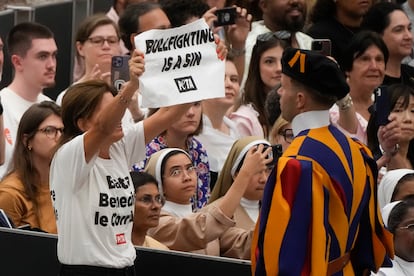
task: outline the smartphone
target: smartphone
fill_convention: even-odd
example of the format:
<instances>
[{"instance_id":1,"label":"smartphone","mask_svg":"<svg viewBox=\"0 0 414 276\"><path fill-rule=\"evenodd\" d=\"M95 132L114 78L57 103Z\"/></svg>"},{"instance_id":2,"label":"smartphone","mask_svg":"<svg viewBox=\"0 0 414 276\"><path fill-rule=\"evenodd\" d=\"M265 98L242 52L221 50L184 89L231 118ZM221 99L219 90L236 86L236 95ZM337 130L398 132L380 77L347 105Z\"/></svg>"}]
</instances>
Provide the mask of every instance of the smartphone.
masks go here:
<instances>
[{"instance_id":1,"label":"smartphone","mask_svg":"<svg viewBox=\"0 0 414 276\"><path fill-rule=\"evenodd\" d=\"M311 50L318 52L326 56L330 56L331 54L331 40L329 39L313 39L311 45Z\"/></svg>"},{"instance_id":2,"label":"smartphone","mask_svg":"<svg viewBox=\"0 0 414 276\"><path fill-rule=\"evenodd\" d=\"M215 22L214 20L214 26L222 26L235 24L235 21L237 16L236 7L227 7L225 8L216 10L215 15L216 13L217 19Z\"/></svg>"},{"instance_id":3,"label":"smartphone","mask_svg":"<svg viewBox=\"0 0 414 276\"><path fill-rule=\"evenodd\" d=\"M113 56L112 58L111 71L111 82L112 84L116 89L118 91L120 90L122 86L125 82L129 81L129 66L128 62L130 58L131 57L126 55L124 56Z\"/></svg>"},{"instance_id":4,"label":"smartphone","mask_svg":"<svg viewBox=\"0 0 414 276\"><path fill-rule=\"evenodd\" d=\"M385 125L389 122L388 117L391 111L390 102L387 86L379 86L375 91L375 106L376 122L377 126Z\"/></svg>"}]
</instances>

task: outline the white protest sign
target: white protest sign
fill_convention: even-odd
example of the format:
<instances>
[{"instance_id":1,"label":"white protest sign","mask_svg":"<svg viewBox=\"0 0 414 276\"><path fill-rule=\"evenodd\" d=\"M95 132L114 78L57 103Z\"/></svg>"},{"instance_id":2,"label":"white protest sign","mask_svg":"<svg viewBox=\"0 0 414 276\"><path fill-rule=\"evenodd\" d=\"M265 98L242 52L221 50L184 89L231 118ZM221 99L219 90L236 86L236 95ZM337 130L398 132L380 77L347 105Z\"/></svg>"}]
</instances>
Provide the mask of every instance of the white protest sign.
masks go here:
<instances>
[{"instance_id":1,"label":"white protest sign","mask_svg":"<svg viewBox=\"0 0 414 276\"><path fill-rule=\"evenodd\" d=\"M198 101L205 99L221 97L225 97L224 86L224 74L225 62L220 60L217 55L216 50L217 46L214 41L214 36L204 19L201 19L189 24L176 28L164 30L152 30L142 33L135 37L135 46L144 53L145 65L145 71L139 80L139 89L142 96L142 106L154 108Z\"/></svg>"}]
</instances>

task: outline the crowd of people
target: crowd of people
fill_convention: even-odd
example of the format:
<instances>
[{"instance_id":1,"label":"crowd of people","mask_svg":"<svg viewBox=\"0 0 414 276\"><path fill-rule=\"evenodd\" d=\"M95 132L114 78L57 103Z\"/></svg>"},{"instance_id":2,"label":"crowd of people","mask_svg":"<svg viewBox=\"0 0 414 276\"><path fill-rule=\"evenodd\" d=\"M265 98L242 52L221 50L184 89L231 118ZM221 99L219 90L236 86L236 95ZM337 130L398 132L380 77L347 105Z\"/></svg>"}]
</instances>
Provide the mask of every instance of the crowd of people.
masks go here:
<instances>
[{"instance_id":1,"label":"crowd of people","mask_svg":"<svg viewBox=\"0 0 414 276\"><path fill-rule=\"evenodd\" d=\"M55 85L56 71L58 48L53 34L47 26L34 22L18 23L0 41L0 70L14 70L12 82L0 91L0 131L4 136L0 141L0 205L16 228L57 234L60 275L139 275L134 266L137 246L251 260L253 275L414 275L414 46L411 26L414 22L414 1L348 0L115 0L109 12L89 15L79 25L74 38L75 59L72 84L52 100L41 92ZM140 84L148 65L145 54L135 43L138 35L154 30L165 30L186 25L204 19L214 39L214 54L222 64L224 84L222 97L188 101L166 106L160 96L158 107L144 108ZM112 57L121 55L128 56L129 79L117 91L112 82ZM216 27L217 10L234 6L236 19L227 26ZM312 46L315 39L329 39L331 53L327 57ZM13 68L3 68L4 58L9 58ZM381 96L389 108L378 105ZM7 45L8 52L3 54L3 43Z\"/></svg>"}]
</instances>

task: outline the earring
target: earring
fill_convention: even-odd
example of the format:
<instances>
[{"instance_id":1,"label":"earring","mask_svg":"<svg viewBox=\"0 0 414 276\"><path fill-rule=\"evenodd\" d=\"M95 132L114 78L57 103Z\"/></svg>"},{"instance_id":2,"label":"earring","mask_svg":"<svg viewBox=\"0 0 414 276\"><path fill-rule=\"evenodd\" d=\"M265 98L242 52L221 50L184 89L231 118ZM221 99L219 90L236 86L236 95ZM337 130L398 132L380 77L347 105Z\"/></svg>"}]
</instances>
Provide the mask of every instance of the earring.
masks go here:
<instances>
[{"instance_id":1,"label":"earring","mask_svg":"<svg viewBox=\"0 0 414 276\"><path fill-rule=\"evenodd\" d=\"M27 147L30 152L32 150L32 146L28 145L28 147Z\"/></svg>"}]
</instances>

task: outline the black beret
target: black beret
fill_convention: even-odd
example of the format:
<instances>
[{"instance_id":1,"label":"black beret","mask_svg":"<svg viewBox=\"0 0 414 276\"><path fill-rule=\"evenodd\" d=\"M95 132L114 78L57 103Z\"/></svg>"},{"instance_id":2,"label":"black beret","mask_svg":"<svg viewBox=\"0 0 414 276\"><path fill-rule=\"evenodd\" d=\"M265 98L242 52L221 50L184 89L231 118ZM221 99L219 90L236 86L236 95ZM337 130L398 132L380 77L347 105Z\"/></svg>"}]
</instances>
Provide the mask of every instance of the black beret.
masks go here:
<instances>
[{"instance_id":1,"label":"black beret","mask_svg":"<svg viewBox=\"0 0 414 276\"><path fill-rule=\"evenodd\" d=\"M293 48L288 48L284 50L281 62L282 64L282 73L311 88L319 92L323 95L329 95L337 97L339 99L343 98L350 91L344 75L335 61L319 53L312 51Z\"/></svg>"}]
</instances>

